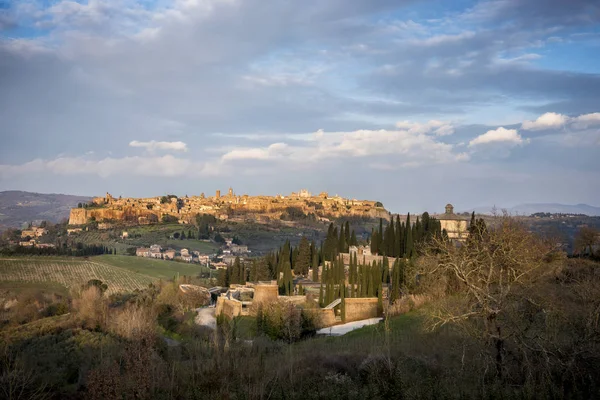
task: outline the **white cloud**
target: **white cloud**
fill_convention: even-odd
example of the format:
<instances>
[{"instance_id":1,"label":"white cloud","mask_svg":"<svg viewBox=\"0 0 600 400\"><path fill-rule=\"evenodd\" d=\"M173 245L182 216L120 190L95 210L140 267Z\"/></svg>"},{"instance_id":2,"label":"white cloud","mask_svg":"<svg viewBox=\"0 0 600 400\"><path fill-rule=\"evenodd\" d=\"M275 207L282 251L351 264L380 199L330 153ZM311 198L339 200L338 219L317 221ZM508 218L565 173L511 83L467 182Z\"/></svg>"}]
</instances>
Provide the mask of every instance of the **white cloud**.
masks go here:
<instances>
[{"instance_id":1,"label":"white cloud","mask_svg":"<svg viewBox=\"0 0 600 400\"><path fill-rule=\"evenodd\" d=\"M148 142L142 142L134 140L129 143L129 146L132 147L144 148L151 152L158 150L167 151L180 151L185 152L187 151L187 147L186 143L179 141L172 142L158 141L153 140Z\"/></svg>"},{"instance_id":2,"label":"white cloud","mask_svg":"<svg viewBox=\"0 0 600 400\"><path fill-rule=\"evenodd\" d=\"M503 127L500 127L494 130L490 130L483 134L475 138L469 142L469 147L485 144L494 143L505 143L513 145L521 145L528 142L528 140L525 140L518 134L516 129L507 129Z\"/></svg>"},{"instance_id":3,"label":"white cloud","mask_svg":"<svg viewBox=\"0 0 600 400\"><path fill-rule=\"evenodd\" d=\"M420 123L408 121L400 121L396 123L396 127L400 129L406 130L411 133L417 133L426 134L431 133L437 136L443 136L450 135L454 133L454 128L451 123L443 121L431 120L426 123Z\"/></svg>"},{"instance_id":4,"label":"white cloud","mask_svg":"<svg viewBox=\"0 0 600 400\"><path fill-rule=\"evenodd\" d=\"M559 127L564 126L569 119L567 116L557 113L549 112L542 115L534 121L524 121L521 128L525 130L539 130L561 128Z\"/></svg>"},{"instance_id":5,"label":"white cloud","mask_svg":"<svg viewBox=\"0 0 600 400\"><path fill-rule=\"evenodd\" d=\"M292 145L284 143L275 143L265 147L243 148L231 149L220 158L224 162L243 160L275 161L284 159L287 164L305 165L317 163L328 159L341 158L348 159L352 158L375 157L391 158L394 166L414 166L424 164L441 164L468 160L469 156L464 153L454 154L454 146L438 141L434 137L426 134L433 133L438 135L447 134L448 128L447 124L437 121L431 121L426 124L421 124L405 121L398 124L406 129L398 130L361 130L346 132L327 132L320 130L312 134L306 134L304 140L298 140L307 143L302 145ZM387 161L382 160L368 164L379 169Z\"/></svg>"},{"instance_id":6,"label":"white cloud","mask_svg":"<svg viewBox=\"0 0 600 400\"><path fill-rule=\"evenodd\" d=\"M219 175L222 171L219 164L196 162L188 159L178 158L171 155L167 155L159 157L131 157L115 158L109 157L102 159L92 159L85 156L77 157L61 157L51 160L38 159L19 165L0 165L0 177L4 178L41 173L51 173L57 175L97 175L101 177L118 176L142 176L163 177Z\"/></svg>"},{"instance_id":7,"label":"white cloud","mask_svg":"<svg viewBox=\"0 0 600 400\"><path fill-rule=\"evenodd\" d=\"M282 157L287 154L288 145L284 143L275 143L265 148L240 148L234 149L224 154L221 159L225 161L240 160L262 160L277 159Z\"/></svg>"},{"instance_id":8,"label":"white cloud","mask_svg":"<svg viewBox=\"0 0 600 400\"><path fill-rule=\"evenodd\" d=\"M581 115L572 119L575 128L580 129L585 129L591 126L600 124L600 112L595 112L597 113L593 113Z\"/></svg>"}]
</instances>

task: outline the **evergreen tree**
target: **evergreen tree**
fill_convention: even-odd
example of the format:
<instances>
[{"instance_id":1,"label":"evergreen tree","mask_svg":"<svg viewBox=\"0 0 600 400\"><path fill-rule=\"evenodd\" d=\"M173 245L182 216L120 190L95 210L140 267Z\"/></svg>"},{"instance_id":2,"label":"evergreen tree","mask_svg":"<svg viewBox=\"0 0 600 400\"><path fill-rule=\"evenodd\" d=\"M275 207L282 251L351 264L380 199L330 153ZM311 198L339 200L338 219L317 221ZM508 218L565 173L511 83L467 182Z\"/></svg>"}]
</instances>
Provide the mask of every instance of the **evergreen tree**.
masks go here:
<instances>
[{"instance_id":1,"label":"evergreen tree","mask_svg":"<svg viewBox=\"0 0 600 400\"><path fill-rule=\"evenodd\" d=\"M382 254L383 240L383 220L381 217L379 221L378 240L377 248L378 250L378 254Z\"/></svg>"},{"instance_id":2,"label":"evergreen tree","mask_svg":"<svg viewBox=\"0 0 600 400\"><path fill-rule=\"evenodd\" d=\"M406 227L405 232L406 230L405 243L405 252L404 257L409 258L413 257L414 253L414 248L412 232L412 227L410 221L410 213L408 213L406 223Z\"/></svg>"},{"instance_id":3,"label":"evergreen tree","mask_svg":"<svg viewBox=\"0 0 600 400\"><path fill-rule=\"evenodd\" d=\"M343 252L345 253L348 246L347 243L346 238L346 234L344 230L344 226L342 224L342 226L338 242L338 252Z\"/></svg>"},{"instance_id":4,"label":"evergreen tree","mask_svg":"<svg viewBox=\"0 0 600 400\"><path fill-rule=\"evenodd\" d=\"M401 251L402 245L401 247L402 236L401 229L401 225L399 215L397 215L396 218L395 236L394 251L393 256L396 257L400 257L402 256Z\"/></svg>"},{"instance_id":5,"label":"evergreen tree","mask_svg":"<svg viewBox=\"0 0 600 400\"><path fill-rule=\"evenodd\" d=\"M291 266L290 261L286 261L283 266L283 276L281 280L280 287L280 294L290 296L293 292L294 287Z\"/></svg>"},{"instance_id":6,"label":"evergreen tree","mask_svg":"<svg viewBox=\"0 0 600 400\"><path fill-rule=\"evenodd\" d=\"M346 320L346 316L345 297L345 286L342 281L341 285L342 289L340 292L341 304L341 308L340 313L341 311L341 316L342 322L345 322Z\"/></svg>"},{"instance_id":7,"label":"evergreen tree","mask_svg":"<svg viewBox=\"0 0 600 400\"><path fill-rule=\"evenodd\" d=\"M312 274L312 281L314 282L318 282L319 280L319 256L318 251L314 251L313 254L312 269L313 267Z\"/></svg>"},{"instance_id":8,"label":"evergreen tree","mask_svg":"<svg viewBox=\"0 0 600 400\"><path fill-rule=\"evenodd\" d=\"M377 254L379 253L378 244L379 241L377 232L376 232L373 227L371 235L370 249L372 254Z\"/></svg>"},{"instance_id":9,"label":"evergreen tree","mask_svg":"<svg viewBox=\"0 0 600 400\"><path fill-rule=\"evenodd\" d=\"M309 267L311 263L310 252L310 245L306 237L303 236L298 247L298 254L294 264L294 273L297 275L302 275L306 276L308 273Z\"/></svg>"},{"instance_id":10,"label":"evergreen tree","mask_svg":"<svg viewBox=\"0 0 600 400\"><path fill-rule=\"evenodd\" d=\"M350 244L351 236L349 221L346 221L345 226L345 231L344 231L346 236L345 239L347 244ZM347 252L346 249L345 252Z\"/></svg>"},{"instance_id":11,"label":"evergreen tree","mask_svg":"<svg viewBox=\"0 0 600 400\"><path fill-rule=\"evenodd\" d=\"M357 246L358 244L355 232L356 231L352 230L350 240L349 245L353 246Z\"/></svg>"},{"instance_id":12,"label":"evergreen tree","mask_svg":"<svg viewBox=\"0 0 600 400\"><path fill-rule=\"evenodd\" d=\"M390 235L389 242L387 248L386 254L389 256L394 256L395 252L396 239L395 237L396 235L394 227L394 222L392 218L389 224L389 237Z\"/></svg>"},{"instance_id":13,"label":"evergreen tree","mask_svg":"<svg viewBox=\"0 0 600 400\"><path fill-rule=\"evenodd\" d=\"M428 212L424 212L421 217L421 221L423 233L423 239L428 240L431 236L433 232L432 233L432 228L430 218Z\"/></svg>"},{"instance_id":14,"label":"evergreen tree","mask_svg":"<svg viewBox=\"0 0 600 400\"><path fill-rule=\"evenodd\" d=\"M397 259L394 263L392 271L392 290L390 296L390 302L393 303L400 298L400 259Z\"/></svg>"},{"instance_id":15,"label":"evergreen tree","mask_svg":"<svg viewBox=\"0 0 600 400\"><path fill-rule=\"evenodd\" d=\"M420 243L423 236L422 225L420 221L419 216L417 216L416 223L415 221L413 240L416 243Z\"/></svg>"},{"instance_id":16,"label":"evergreen tree","mask_svg":"<svg viewBox=\"0 0 600 400\"><path fill-rule=\"evenodd\" d=\"M324 307L324 294L323 287L323 283L322 280L320 284L319 299L319 305L321 308Z\"/></svg>"},{"instance_id":17,"label":"evergreen tree","mask_svg":"<svg viewBox=\"0 0 600 400\"><path fill-rule=\"evenodd\" d=\"M257 265L257 269L256 274L255 281L261 281L270 280L271 278L271 274L269 268L269 263L268 259L262 259L258 260Z\"/></svg>"},{"instance_id":18,"label":"evergreen tree","mask_svg":"<svg viewBox=\"0 0 600 400\"><path fill-rule=\"evenodd\" d=\"M383 260L382 265L383 263L382 270L382 282L387 284L388 283L390 282L389 265L389 262L388 257L384 257Z\"/></svg>"}]
</instances>

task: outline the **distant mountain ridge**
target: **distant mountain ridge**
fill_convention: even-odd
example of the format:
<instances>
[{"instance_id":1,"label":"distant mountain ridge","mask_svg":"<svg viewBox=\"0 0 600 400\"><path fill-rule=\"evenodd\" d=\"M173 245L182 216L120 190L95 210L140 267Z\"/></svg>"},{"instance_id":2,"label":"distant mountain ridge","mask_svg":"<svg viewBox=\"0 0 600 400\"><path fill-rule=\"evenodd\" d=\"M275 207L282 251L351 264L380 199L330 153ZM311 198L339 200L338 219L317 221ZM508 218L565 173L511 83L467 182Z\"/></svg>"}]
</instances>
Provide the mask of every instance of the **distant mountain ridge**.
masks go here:
<instances>
[{"instance_id":1,"label":"distant mountain ridge","mask_svg":"<svg viewBox=\"0 0 600 400\"><path fill-rule=\"evenodd\" d=\"M70 208L77 207L78 203L91 201L92 197L60 194L48 194L20 191L2 191L0 194L0 230L12 227L19 228L25 222L40 220L45 220L55 223L69 217Z\"/></svg>"},{"instance_id":2,"label":"distant mountain ridge","mask_svg":"<svg viewBox=\"0 0 600 400\"><path fill-rule=\"evenodd\" d=\"M584 214L590 216L600 216L600 207L597 207L586 204L567 205L558 203L525 203L527 204L522 204L506 209L512 215L524 215L528 216L532 214L540 212L551 213L576 214ZM492 206L488 206L486 207L478 207L468 210L470 212L474 211L479 214L491 214L494 207ZM496 205L496 208L500 213L503 208Z\"/></svg>"}]
</instances>

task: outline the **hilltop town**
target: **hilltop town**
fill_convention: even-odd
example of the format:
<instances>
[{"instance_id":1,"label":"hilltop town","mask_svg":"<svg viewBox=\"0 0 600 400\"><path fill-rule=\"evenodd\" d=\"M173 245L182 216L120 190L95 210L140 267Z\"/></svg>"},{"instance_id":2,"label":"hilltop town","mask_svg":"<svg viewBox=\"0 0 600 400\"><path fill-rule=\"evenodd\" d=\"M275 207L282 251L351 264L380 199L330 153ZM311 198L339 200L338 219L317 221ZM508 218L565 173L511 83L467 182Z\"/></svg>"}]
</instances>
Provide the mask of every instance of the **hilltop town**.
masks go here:
<instances>
[{"instance_id":1,"label":"hilltop town","mask_svg":"<svg viewBox=\"0 0 600 400\"><path fill-rule=\"evenodd\" d=\"M222 196L219 189L212 198L204 195L180 198L174 195L145 198L116 198L107 193L105 197L95 197L90 204L81 204L70 211L69 225L82 225L91 221L122 221L134 224L144 224L155 223L168 218L175 219L182 223L189 223L199 214L210 214L221 220L234 219L264 221L279 219L305 217L326 220L343 217L390 218L390 214L379 201L348 199L336 195L332 197L325 192L316 196L305 190L288 195L262 196L236 195L230 187L227 194Z\"/></svg>"}]
</instances>

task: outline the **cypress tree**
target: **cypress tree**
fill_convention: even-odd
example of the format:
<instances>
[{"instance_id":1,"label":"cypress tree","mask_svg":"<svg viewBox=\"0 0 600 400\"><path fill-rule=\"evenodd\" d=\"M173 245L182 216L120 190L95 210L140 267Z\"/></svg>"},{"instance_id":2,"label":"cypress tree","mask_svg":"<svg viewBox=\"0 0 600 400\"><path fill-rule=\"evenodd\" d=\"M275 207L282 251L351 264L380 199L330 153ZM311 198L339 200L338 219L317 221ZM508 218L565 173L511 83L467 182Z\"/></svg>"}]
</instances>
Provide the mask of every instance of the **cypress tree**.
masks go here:
<instances>
[{"instance_id":1,"label":"cypress tree","mask_svg":"<svg viewBox=\"0 0 600 400\"><path fill-rule=\"evenodd\" d=\"M393 256L396 257L400 257L402 256L401 252L402 244L401 246L402 241L402 237L401 226L399 215L397 215L396 218L395 240L394 248L394 252Z\"/></svg>"},{"instance_id":2,"label":"cypress tree","mask_svg":"<svg viewBox=\"0 0 600 400\"><path fill-rule=\"evenodd\" d=\"M355 261L356 254L354 254L350 256L349 276L350 292L350 296L351 298L355 297L356 272Z\"/></svg>"},{"instance_id":3,"label":"cypress tree","mask_svg":"<svg viewBox=\"0 0 600 400\"><path fill-rule=\"evenodd\" d=\"M370 249L372 254L377 254L379 253L378 246L378 235L376 231L372 228L371 238Z\"/></svg>"},{"instance_id":4,"label":"cypress tree","mask_svg":"<svg viewBox=\"0 0 600 400\"><path fill-rule=\"evenodd\" d=\"M346 221L345 226L345 232L346 238L345 236L346 245L348 246L350 245L351 237L350 226L348 221ZM347 247L346 249L345 247L344 252L348 252L349 251Z\"/></svg>"},{"instance_id":5,"label":"cypress tree","mask_svg":"<svg viewBox=\"0 0 600 400\"><path fill-rule=\"evenodd\" d=\"M348 246L347 244L346 237L343 226L342 225L342 230L340 234L338 245L338 252L347 252L346 250Z\"/></svg>"},{"instance_id":6,"label":"cypress tree","mask_svg":"<svg viewBox=\"0 0 600 400\"><path fill-rule=\"evenodd\" d=\"M309 267L311 262L310 255L310 245L306 237L303 236L298 247L297 257L294 264L294 271L296 275L307 275Z\"/></svg>"},{"instance_id":7,"label":"cypress tree","mask_svg":"<svg viewBox=\"0 0 600 400\"><path fill-rule=\"evenodd\" d=\"M398 259L394 262L392 272L392 290L390 296L390 302L392 303L396 301L399 297L399 292L400 294L399 287L399 259Z\"/></svg>"},{"instance_id":8,"label":"cypress tree","mask_svg":"<svg viewBox=\"0 0 600 400\"><path fill-rule=\"evenodd\" d=\"M358 242L357 241L356 235L354 230L353 229L351 235L349 245L356 246L357 246Z\"/></svg>"},{"instance_id":9,"label":"cypress tree","mask_svg":"<svg viewBox=\"0 0 600 400\"><path fill-rule=\"evenodd\" d=\"M407 216L406 224L405 251L404 257L409 258L413 257L414 253L414 248L412 232L412 227L410 223L410 212Z\"/></svg>"},{"instance_id":10,"label":"cypress tree","mask_svg":"<svg viewBox=\"0 0 600 400\"><path fill-rule=\"evenodd\" d=\"M389 224L389 235L390 237L388 241L388 247L387 245L386 255L390 256L394 256L395 250L396 239L395 236L396 236L394 226L394 222L392 218Z\"/></svg>"},{"instance_id":11,"label":"cypress tree","mask_svg":"<svg viewBox=\"0 0 600 400\"><path fill-rule=\"evenodd\" d=\"M367 284L366 297L373 297L374 291L374 285L373 272L374 268L373 265L372 265L367 268L366 278L367 276Z\"/></svg>"},{"instance_id":12,"label":"cypress tree","mask_svg":"<svg viewBox=\"0 0 600 400\"><path fill-rule=\"evenodd\" d=\"M324 307L324 298L323 287L323 283L322 280L320 284L319 297L319 304L321 308Z\"/></svg>"},{"instance_id":13,"label":"cypress tree","mask_svg":"<svg viewBox=\"0 0 600 400\"><path fill-rule=\"evenodd\" d=\"M340 290L341 306L341 316L342 322L345 322L346 318L345 296L345 285L342 284L342 290Z\"/></svg>"},{"instance_id":14,"label":"cypress tree","mask_svg":"<svg viewBox=\"0 0 600 400\"><path fill-rule=\"evenodd\" d=\"M431 237L432 231L431 220L429 215L427 211L422 214L421 221L423 233L423 238L427 240Z\"/></svg>"},{"instance_id":15,"label":"cypress tree","mask_svg":"<svg viewBox=\"0 0 600 400\"><path fill-rule=\"evenodd\" d=\"M313 259L312 264L313 268L312 273L312 281L315 282L319 281L319 256L318 251L314 251L313 254Z\"/></svg>"},{"instance_id":16,"label":"cypress tree","mask_svg":"<svg viewBox=\"0 0 600 400\"><path fill-rule=\"evenodd\" d=\"M384 219L380 218L379 222L378 241L377 248L379 252L383 251L382 250L383 242L383 220ZM380 254L382 254L381 253L377 253Z\"/></svg>"},{"instance_id":17,"label":"cypress tree","mask_svg":"<svg viewBox=\"0 0 600 400\"><path fill-rule=\"evenodd\" d=\"M387 257L385 257L383 258L382 273L382 282L384 283L388 283L390 282L389 267L389 261Z\"/></svg>"}]
</instances>

